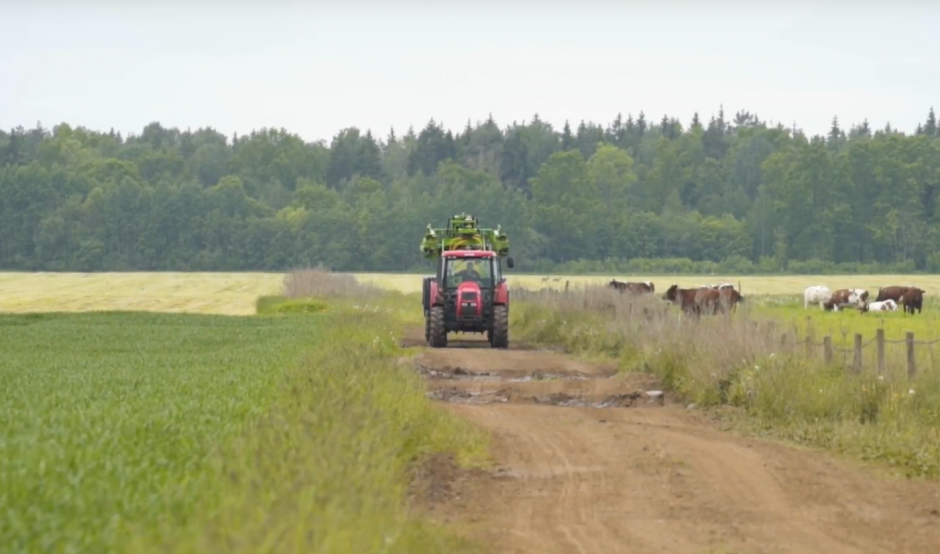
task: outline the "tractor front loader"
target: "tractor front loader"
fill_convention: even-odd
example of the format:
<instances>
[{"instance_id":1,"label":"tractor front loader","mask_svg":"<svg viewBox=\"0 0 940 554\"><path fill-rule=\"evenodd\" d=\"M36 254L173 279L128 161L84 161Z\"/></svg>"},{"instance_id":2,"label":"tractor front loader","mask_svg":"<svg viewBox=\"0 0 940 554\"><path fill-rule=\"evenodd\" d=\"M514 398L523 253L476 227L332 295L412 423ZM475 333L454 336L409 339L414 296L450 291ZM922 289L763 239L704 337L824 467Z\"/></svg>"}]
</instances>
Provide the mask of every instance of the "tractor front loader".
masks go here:
<instances>
[{"instance_id":1,"label":"tractor front loader","mask_svg":"<svg viewBox=\"0 0 940 554\"><path fill-rule=\"evenodd\" d=\"M447 228L433 229L430 224L420 247L425 257L436 260L437 270L435 275L423 278L422 299L425 321L425 338L432 347L446 347L448 333L485 333L492 348L508 348L509 286L502 272L502 259L507 257L507 267L511 269L514 265L513 259L508 256L510 242L499 226L495 230L480 228L476 217L464 214L453 216Z\"/></svg>"}]
</instances>

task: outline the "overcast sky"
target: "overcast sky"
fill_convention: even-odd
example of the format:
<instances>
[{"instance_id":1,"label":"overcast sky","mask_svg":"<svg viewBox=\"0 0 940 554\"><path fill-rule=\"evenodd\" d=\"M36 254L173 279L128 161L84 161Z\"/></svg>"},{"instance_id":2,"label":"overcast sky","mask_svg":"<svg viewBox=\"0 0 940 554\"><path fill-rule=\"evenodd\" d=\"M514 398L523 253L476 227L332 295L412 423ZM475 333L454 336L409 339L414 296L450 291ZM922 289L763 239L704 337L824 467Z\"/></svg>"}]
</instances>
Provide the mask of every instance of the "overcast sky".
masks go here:
<instances>
[{"instance_id":1,"label":"overcast sky","mask_svg":"<svg viewBox=\"0 0 940 554\"><path fill-rule=\"evenodd\" d=\"M283 127L309 141L330 138L343 127L357 126L384 137L392 125L400 135L411 124L418 131L431 117L456 130L490 115L502 126L538 115L560 128L565 120L609 123L620 111L658 121L666 113L687 124L696 110L705 121L723 104L729 119L738 109L754 111L763 119L801 127L809 133L825 133L834 115L847 127L866 118L874 128L890 124L911 132L933 106L940 110L940 1L828 2L824 8L807 2L649 1L514 2L322 1L190 1L123 0L119 2L0 0L0 127L69 124L137 133L152 120L180 128L210 126L229 135L267 127Z\"/></svg>"}]
</instances>

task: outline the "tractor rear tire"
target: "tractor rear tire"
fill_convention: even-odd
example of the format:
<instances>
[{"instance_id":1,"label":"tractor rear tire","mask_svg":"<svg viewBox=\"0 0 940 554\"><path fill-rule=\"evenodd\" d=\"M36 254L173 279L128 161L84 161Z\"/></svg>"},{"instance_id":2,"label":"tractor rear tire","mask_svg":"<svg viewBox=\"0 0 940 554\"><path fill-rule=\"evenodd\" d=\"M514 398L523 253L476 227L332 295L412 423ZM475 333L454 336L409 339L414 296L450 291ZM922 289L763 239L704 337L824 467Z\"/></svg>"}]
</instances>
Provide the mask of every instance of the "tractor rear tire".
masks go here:
<instances>
[{"instance_id":1,"label":"tractor rear tire","mask_svg":"<svg viewBox=\"0 0 940 554\"><path fill-rule=\"evenodd\" d=\"M490 332L490 343L492 348L508 348L509 341L508 332L508 306L500 305L494 308L493 326Z\"/></svg>"},{"instance_id":2,"label":"tractor rear tire","mask_svg":"<svg viewBox=\"0 0 940 554\"><path fill-rule=\"evenodd\" d=\"M442 306L433 306L430 311L429 324L429 342L432 347L437 348L446 347L447 343L447 335L445 326L444 309Z\"/></svg>"}]
</instances>

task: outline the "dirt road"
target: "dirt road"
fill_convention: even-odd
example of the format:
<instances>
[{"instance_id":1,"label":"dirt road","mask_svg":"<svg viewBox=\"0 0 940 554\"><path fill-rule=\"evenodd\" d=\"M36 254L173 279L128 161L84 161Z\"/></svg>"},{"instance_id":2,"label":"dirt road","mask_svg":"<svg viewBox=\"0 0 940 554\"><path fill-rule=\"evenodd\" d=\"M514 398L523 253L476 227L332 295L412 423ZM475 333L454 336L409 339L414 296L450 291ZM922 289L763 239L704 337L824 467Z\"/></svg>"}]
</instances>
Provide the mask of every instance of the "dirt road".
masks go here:
<instances>
[{"instance_id":1,"label":"dirt road","mask_svg":"<svg viewBox=\"0 0 940 554\"><path fill-rule=\"evenodd\" d=\"M452 499L441 511L469 528L472 535L500 553L865 553L940 552L940 484L894 480L877 476L873 471L812 451L743 438L715 430L697 414L665 397L648 396L646 392L658 388L650 375L615 376L615 368L577 362L557 353L520 349L496 352L483 343L452 341L447 349L422 350L414 362L430 381L431 394L459 414L492 432L498 469L466 475L453 484Z\"/></svg>"}]
</instances>

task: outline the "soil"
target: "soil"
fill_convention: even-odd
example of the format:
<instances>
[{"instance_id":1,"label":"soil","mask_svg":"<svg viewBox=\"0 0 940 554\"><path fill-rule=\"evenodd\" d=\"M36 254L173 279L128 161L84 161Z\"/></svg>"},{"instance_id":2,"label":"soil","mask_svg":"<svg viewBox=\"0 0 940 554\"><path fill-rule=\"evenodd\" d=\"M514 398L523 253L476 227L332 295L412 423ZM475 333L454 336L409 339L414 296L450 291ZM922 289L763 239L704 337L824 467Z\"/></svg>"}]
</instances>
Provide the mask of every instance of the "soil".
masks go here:
<instances>
[{"instance_id":1,"label":"soil","mask_svg":"<svg viewBox=\"0 0 940 554\"><path fill-rule=\"evenodd\" d=\"M423 470L430 492L422 497L440 519L455 524L493 553L826 553L922 553L940 551L940 483L895 479L820 452L752 439L718 431L706 418L675 401L650 375L617 375L616 368L574 360L562 353L514 345L507 350L492 350L483 338L451 339L445 349L425 349L421 330L415 331L404 342L422 349L410 362L428 378L430 396L458 414L492 433L495 468L469 471L459 469L449 458L431 459Z\"/></svg>"}]
</instances>

